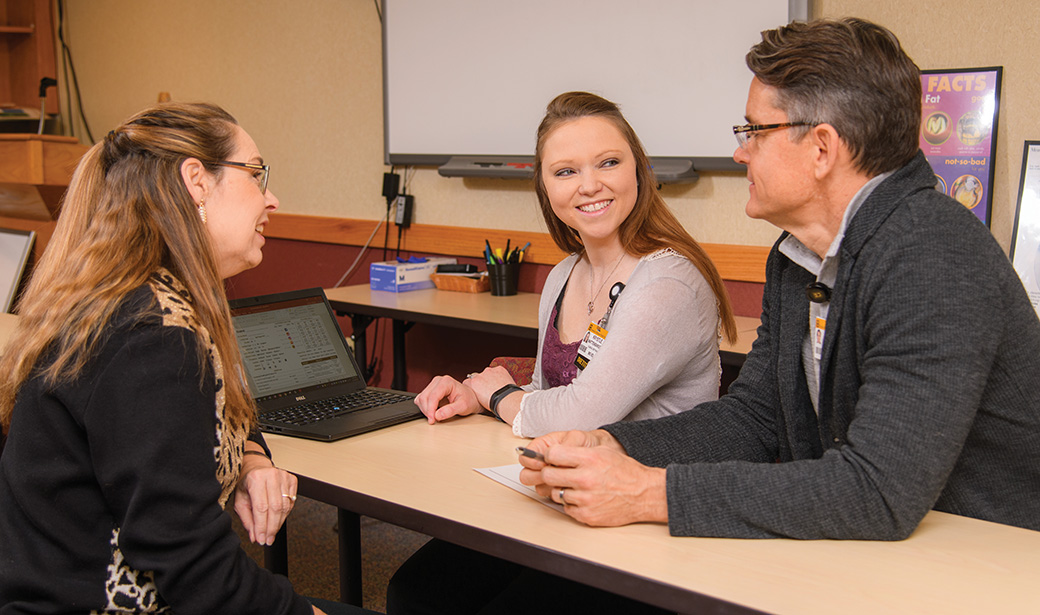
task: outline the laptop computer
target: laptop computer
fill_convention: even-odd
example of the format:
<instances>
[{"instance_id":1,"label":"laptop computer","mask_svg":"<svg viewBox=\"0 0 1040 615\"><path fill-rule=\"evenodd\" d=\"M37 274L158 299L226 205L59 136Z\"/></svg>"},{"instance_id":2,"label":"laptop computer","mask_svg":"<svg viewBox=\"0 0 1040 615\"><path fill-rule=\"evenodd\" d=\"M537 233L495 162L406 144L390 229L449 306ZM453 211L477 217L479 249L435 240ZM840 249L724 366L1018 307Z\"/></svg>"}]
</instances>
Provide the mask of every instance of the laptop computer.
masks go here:
<instances>
[{"instance_id":1,"label":"laptop computer","mask_svg":"<svg viewBox=\"0 0 1040 615\"><path fill-rule=\"evenodd\" d=\"M367 387L353 353L348 347L331 308L321 288L308 289L233 300L229 301L234 329L243 362L247 384L257 404L260 428L264 432L331 441L411 420L422 416L411 393Z\"/></svg>"}]
</instances>

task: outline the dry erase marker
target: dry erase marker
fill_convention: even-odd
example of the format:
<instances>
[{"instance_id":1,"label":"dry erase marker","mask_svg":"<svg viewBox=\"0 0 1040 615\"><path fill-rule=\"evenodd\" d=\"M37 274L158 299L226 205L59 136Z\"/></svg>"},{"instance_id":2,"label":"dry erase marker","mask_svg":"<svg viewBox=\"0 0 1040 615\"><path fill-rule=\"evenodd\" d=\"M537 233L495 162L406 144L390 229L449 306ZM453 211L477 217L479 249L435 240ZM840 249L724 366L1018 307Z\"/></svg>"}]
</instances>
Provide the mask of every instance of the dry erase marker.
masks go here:
<instances>
[{"instance_id":1,"label":"dry erase marker","mask_svg":"<svg viewBox=\"0 0 1040 615\"><path fill-rule=\"evenodd\" d=\"M542 454L534 450L523 447L517 446L516 450L520 455L535 459L542 462L547 464L546 460Z\"/></svg>"}]
</instances>

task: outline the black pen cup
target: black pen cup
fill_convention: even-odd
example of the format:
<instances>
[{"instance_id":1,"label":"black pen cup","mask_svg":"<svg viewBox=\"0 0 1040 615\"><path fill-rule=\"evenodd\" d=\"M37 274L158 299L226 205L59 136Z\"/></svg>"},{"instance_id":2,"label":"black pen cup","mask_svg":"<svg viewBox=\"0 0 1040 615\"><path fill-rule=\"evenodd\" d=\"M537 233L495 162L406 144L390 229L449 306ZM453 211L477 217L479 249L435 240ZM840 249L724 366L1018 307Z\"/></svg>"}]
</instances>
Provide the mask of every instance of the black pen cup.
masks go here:
<instances>
[{"instance_id":1,"label":"black pen cup","mask_svg":"<svg viewBox=\"0 0 1040 615\"><path fill-rule=\"evenodd\" d=\"M490 291L493 296L503 296L516 295L519 275L519 263L509 263L497 264L488 264L488 273L490 281Z\"/></svg>"}]
</instances>

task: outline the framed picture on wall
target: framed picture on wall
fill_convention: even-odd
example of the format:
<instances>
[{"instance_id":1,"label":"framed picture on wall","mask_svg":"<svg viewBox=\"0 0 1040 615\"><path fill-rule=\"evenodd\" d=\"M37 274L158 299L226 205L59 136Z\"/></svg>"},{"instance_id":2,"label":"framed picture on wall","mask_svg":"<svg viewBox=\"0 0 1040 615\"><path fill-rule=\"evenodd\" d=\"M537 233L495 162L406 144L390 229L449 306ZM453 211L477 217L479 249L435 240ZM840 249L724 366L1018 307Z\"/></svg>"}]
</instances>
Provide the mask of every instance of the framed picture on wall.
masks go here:
<instances>
[{"instance_id":1,"label":"framed picture on wall","mask_svg":"<svg viewBox=\"0 0 1040 615\"><path fill-rule=\"evenodd\" d=\"M1022 163L1020 182L1010 254L1013 265L1020 277L1034 307L1040 317L1040 141L1025 141Z\"/></svg>"},{"instance_id":2,"label":"framed picture on wall","mask_svg":"<svg viewBox=\"0 0 1040 615\"><path fill-rule=\"evenodd\" d=\"M920 146L936 175L936 189L946 193L970 209L988 226L990 222L1002 67L921 70L922 91L923 95Z\"/></svg>"}]
</instances>

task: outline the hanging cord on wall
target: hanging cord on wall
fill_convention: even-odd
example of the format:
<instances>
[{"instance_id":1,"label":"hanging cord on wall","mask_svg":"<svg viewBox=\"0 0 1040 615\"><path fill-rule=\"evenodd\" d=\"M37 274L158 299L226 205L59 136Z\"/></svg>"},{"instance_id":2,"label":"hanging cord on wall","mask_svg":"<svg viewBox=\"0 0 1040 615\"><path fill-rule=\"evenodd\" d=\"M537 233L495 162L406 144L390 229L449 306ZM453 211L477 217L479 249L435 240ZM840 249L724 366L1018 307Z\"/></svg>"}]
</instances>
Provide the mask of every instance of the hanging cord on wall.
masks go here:
<instances>
[{"instance_id":1,"label":"hanging cord on wall","mask_svg":"<svg viewBox=\"0 0 1040 615\"><path fill-rule=\"evenodd\" d=\"M72 102L69 69L68 62L64 61L64 52L63 50L61 64L62 74L65 90L65 96L59 102L59 111L61 114L63 124L67 125L67 136L75 136L74 122L72 120ZM58 27L58 36L64 50L64 45L62 29L63 15L63 6L64 0L59 0L58 5L59 16ZM63 106L67 108L67 114L60 108Z\"/></svg>"},{"instance_id":2,"label":"hanging cord on wall","mask_svg":"<svg viewBox=\"0 0 1040 615\"><path fill-rule=\"evenodd\" d=\"M415 168L410 166L405 168L403 184L401 195L410 195L409 188L411 179L414 176ZM407 225L404 226L399 224L397 228L397 243L395 256L400 257L402 237ZM396 207L402 207L404 206L399 200Z\"/></svg>"},{"instance_id":3,"label":"hanging cord on wall","mask_svg":"<svg viewBox=\"0 0 1040 615\"><path fill-rule=\"evenodd\" d=\"M405 168L403 184L404 182L404 194L410 194L409 190L411 182L417 169L413 166L408 166Z\"/></svg>"},{"instance_id":4,"label":"hanging cord on wall","mask_svg":"<svg viewBox=\"0 0 1040 615\"><path fill-rule=\"evenodd\" d=\"M389 233L390 219L393 202L398 193L396 185L393 185L388 190L386 184L384 184L384 196L386 196L386 226L384 236L383 257L383 261L387 260L389 241ZM392 177L395 172L395 168L392 164L390 174ZM396 184L396 177L392 181Z\"/></svg>"},{"instance_id":5,"label":"hanging cord on wall","mask_svg":"<svg viewBox=\"0 0 1040 615\"><path fill-rule=\"evenodd\" d=\"M64 34L64 12L65 0L58 0L59 17L58 24L58 37L61 45L66 77L66 88L69 108L70 122L70 132L72 125L72 99L68 94L69 81L67 77L68 73L71 69L72 83L75 90L77 107L82 122L88 138L91 144L95 142L85 115L83 108L80 90L72 56L71 51L65 41Z\"/></svg>"},{"instance_id":6,"label":"hanging cord on wall","mask_svg":"<svg viewBox=\"0 0 1040 615\"><path fill-rule=\"evenodd\" d=\"M338 287L342 285L347 278L353 273L359 262L369 247L374 236L384 221L379 220L373 230L365 244L363 245L354 261L348 269L333 287Z\"/></svg>"},{"instance_id":7,"label":"hanging cord on wall","mask_svg":"<svg viewBox=\"0 0 1040 615\"><path fill-rule=\"evenodd\" d=\"M382 261L388 261L389 237L389 230L392 207L391 203L388 202L386 210L384 237L383 256Z\"/></svg>"}]
</instances>

